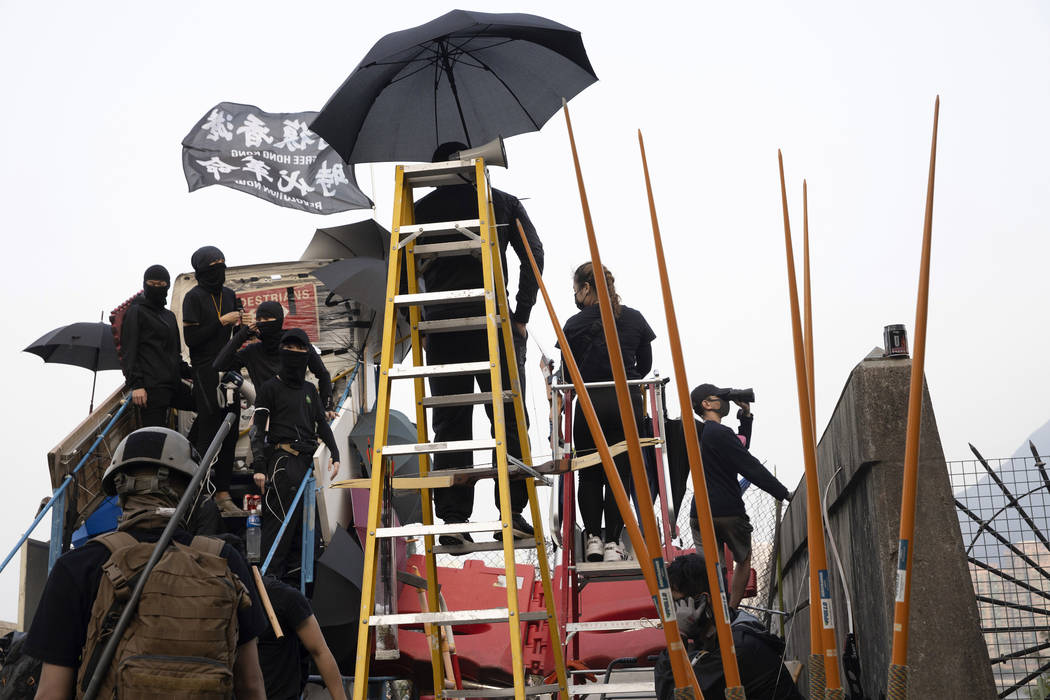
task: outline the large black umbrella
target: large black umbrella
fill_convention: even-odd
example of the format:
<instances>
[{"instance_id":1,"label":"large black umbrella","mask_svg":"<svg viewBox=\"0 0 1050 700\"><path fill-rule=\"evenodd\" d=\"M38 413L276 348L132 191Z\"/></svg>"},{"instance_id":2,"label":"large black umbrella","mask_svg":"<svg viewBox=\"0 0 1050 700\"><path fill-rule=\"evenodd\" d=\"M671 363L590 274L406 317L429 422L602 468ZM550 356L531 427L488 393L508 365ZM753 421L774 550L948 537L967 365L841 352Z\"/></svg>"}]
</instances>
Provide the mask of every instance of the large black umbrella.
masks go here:
<instances>
[{"instance_id":1,"label":"large black umbrella","mask_svg":"<svg viewBox=\"0 0 1050 700\"><path fill-rule=\"evenodd\" d=\"M372 218L362 221L335 227L317 229L307 248L299 260L316 260L354 258L372 258L385 260L389 250L390 232Z\"/></svg>"},{"instance_id":2,"label":"large black umbrella","mask_svg":"<svg viewBox=\"0 0 1050 700\"><path fill-rule=\"evenodd\" d=\"M371 473L370 459L373 447L376 413L373 411L360 416L349 436L350 440L364 460L366 469ZM387 444L414 444L418 442L416 425L400 411L390 410ZM395 492L391 503L401 523L421 522L421 505L418 493L407 491ZM419 455L400 455L393 457L393 476L419 476Z\"/></svg>"},{"instance_id":3,"label":"large black umbrella","mask_svg":"<svg viewBox=\"0 0 1050 700\"><path fill-rule=\"evenodd\" d=\"M327 644L342 668L352 668L357 635L364 556L360 546L346 530L340 527L333 531L331 540L317 562L311 606L324 635Z\"/></svg>"},{"instance_id":4,"label":"large black umbrella","mask_svg":"<svg viewBox=\"0 0 1050 700\"><path fill-rule=\"evenodd\" d=\"M52 330L25 348L24 351L40 356L46 363L57 363L78 366L92 371L94 374L89 412L93 411L96 373L103 370L121 369L111 325L100 322L79 322Z\"/></svg>"},{"instance_id":5,"label":"large black umbrella","mask_svg":"<svg viewBox=\"0 0 1050 700\"><path fill-rule=\"evenodd\" d=\"M346 300L358 301L375 311L381 318L385 308L387 277L387 262L373 258L349 258L336 261L316 269L313 273L315 277L325 284L331 294Z\"/></svg>"},{"instance_id":6,"label":"large black umbrella","mask_svg":"<svg viewBox=\"0 0 1050 700\"><path fill-rule=\"evenodd\" d=\"M570 99L597 79L586 54L579 31L535 15L515 13L499 14L454 10L426 24L387 35L377 42L310 125L349 163L400 161L429 161L439 143L460 140L470 146L479 146L501 135L509 136L538 130L561 107L562 99Z\"/></svg>"}]
</instances>

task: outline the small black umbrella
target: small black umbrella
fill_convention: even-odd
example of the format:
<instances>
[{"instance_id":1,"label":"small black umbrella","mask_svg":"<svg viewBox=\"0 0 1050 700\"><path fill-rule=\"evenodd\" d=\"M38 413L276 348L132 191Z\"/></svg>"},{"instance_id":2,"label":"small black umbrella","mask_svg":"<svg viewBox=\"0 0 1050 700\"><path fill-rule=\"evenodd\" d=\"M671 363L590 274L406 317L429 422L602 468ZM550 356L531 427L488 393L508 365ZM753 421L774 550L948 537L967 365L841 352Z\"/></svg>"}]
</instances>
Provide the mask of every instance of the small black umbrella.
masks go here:
<instances>
[{"instance_id":1,"label":"small black umbrella","mask_svg":"<svg viewBox=\"0 0 1050 700\"><path fill-rule=\"evenodd\" d=\"M111 325L100 322L79 322L52 330L25 348L24 351L40 356L46 363L57 363L78 366L92 371L94 374L89 412L93 411L93 402L98 371L117 369L122 369L115 345Z\"/></svg>"},{"instance_id":2,"label":"small black umbrella","mask_svg":"<svg viewBox=\"0 0 1050 700\"><path fill-rule=\"evenodd\" d=\"M371 474L371 465L370 461L374 438L376 413L373 411L360 416L349 436L350 440L364 460L367 471ZM388 444L414 444L418 442L417 429L414 423L401 412L392 410L389 414ZM402 524L421 521L421 505L418 493L407 492L396 492L392 499L393 508ZM393 476L418 476L419 455L400 455L393 458Z\"/></svg>"},{"instance_id":3,"label":"small black umbrella","mask_svg":"<svg viewBox=\"0 0 1050 700\"><path fill-rule=\"evenodd\" d=\"M330 293L346 300L358 301L375 311L382 317L385 308L387 277L387 262L373 258L348 258L337 261L316 269L313 274L329 289Z\"/></svg>"},{"instance_id":4,"label":"small black umbrella","mask_svg":"<svg viewBox=\"0 0 1050 700\"><path fill-rule=\"evenodd\" d=\"M429 161L439 143L460 140L470 146L479 146L501 135L505 137L538 130L562 106L562 99L569 99L597 80L585 51L580 32L536 15L513 13L499 14L454 10L426 24L387 35L377 42L310 125L349 163L400 161Z\"/></svg>"},{"instance_id":5,"label":"small black umbrella","mask_svg":"<svg viewBox=\"0 0 1050 700\"><path fill-rule=\"evenodd\" d=\"M355 258L372 258L385 260L389 251L390 232L372 218L362 221L335 227L317 229L307 248L299 260L315 260Z\"/></svg>"},{"instance_id":6,"label":"small black umbrella","mask_svg":"<svg viewBox=\"0 0 1050 700\"><path fill-rule=\"evenodd\" d=\"M344 528L336 528L332 534L332 538L316 564L313 594L310 603L319 624L323 631L326 642L341 667L352 669L357 635L364 556L360 546Z\"/></svg>"}]
</instances>

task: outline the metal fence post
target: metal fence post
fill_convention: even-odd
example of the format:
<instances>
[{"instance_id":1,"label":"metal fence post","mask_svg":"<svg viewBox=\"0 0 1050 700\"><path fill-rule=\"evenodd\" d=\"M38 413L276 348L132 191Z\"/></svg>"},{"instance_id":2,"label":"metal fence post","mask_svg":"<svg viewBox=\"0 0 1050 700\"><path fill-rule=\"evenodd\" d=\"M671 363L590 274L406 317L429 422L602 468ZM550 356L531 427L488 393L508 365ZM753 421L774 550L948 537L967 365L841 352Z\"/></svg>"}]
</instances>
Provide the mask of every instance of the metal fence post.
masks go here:
<instances>
[{"instance_id":1,"label":"metal fence post","mask_svg":"<svg viewBox=\"0 0 1050 700\"><path fill-rule=\"evenodd\" d=\"M314 581L314 550L316 519L316 481L311 472L307 478L302 501L303 512L302 517L302 546L300 580L301 591L305 594L307 584Z\"/></svg>"}]
</instances>

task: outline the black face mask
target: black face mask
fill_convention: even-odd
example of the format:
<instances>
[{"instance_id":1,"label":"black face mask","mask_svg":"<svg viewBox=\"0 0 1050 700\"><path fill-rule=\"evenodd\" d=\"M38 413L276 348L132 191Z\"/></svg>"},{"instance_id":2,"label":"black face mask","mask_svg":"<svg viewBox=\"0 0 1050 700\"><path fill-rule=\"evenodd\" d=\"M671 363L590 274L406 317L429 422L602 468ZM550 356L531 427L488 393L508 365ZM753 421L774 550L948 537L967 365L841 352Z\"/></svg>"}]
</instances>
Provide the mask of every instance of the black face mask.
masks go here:
<instances>
[{"instance_id":1,"label":"black face mask","mask_svg":"<svg viewBox=\"0 0 1050 700\"><path fill-rule=\"evenodd\" d=\"M719 407L717 411L720 417L724 417L728 416L730 409L730 404L725 398L719 398L720 403Z\"/></svg>"},{"instance_id":2,"label":"black face mask","mask_svg":"<svg viewBox=\"0 0 1050 700\"><path fill-rule=\"evenodd\" d=\"M273 351L277 350L283 333L282 322L278 320L271 320L267 321L257 321L256 324L262 342L267 349Z\"/></svg>"},{"instance_id":3,"label":"black face mask","mask_svg":"<svg viewBox=\"0 0 1050 700\"><path fill-rule=\"evenodd\" d=\"M158 307L163 307L166 303L168 290L168 286L156 286L146 285L143 291L143 295L146 301L152 305Z\"/></svg>"},{"instance_id":4,"label":"black face mask","mask_svg":"<svg viewBox=\"0 0 1050 700\"><path fill-rule=\"evenodd\" d=\"M220 292L225 281L226 265L223 263L219 263L200 269L194 274L200 286L210 293L214 294Z\"/></svg>"},{"instance_id":5,"label":"black face mask","mask_svg":"<svg viewBox=\"0 0 1050 700\"><path fill-rule=\"evenodd\" d=\"M280 376L283 381L290 386L301 386L305 379L305 374L309 357L309 352L299 352L282 348L279 350L280 366Z\"/></svg>"}]
</instances>

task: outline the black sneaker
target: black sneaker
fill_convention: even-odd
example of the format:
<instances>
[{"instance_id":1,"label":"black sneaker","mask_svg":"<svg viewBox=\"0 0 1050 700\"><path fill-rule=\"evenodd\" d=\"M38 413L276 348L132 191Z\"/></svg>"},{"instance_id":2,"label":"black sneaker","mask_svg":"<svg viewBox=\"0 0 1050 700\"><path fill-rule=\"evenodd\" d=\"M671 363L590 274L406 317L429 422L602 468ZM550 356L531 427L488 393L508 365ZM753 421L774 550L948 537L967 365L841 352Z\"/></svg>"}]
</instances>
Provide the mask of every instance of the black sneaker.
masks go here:
<instances>
[{"instance_id":1,"label":"black sneaker","mask_svg":"<svg viewBox=\"0 0 1050 700\"><path fill-rule=\"evenodd\" d=\"M512 513L511 526L514 539L530 539L534 538L534 528L526 521L521 513ZM502 541L502 532L496 532L493 538L497 541Z\"/></svg>"},{"instance_id":2,"label":"black sneaker","mask_svg":"<svg viewBox=\"0 0 1050 700\"><path fill-rule=\"evenodd\" d=\"M462 533L450 533L440 535L438 539L440 545L451 547L463 546L474 542L469 531ZM445 523L448 524L461 524L459 523Z\"/></svg>"}]
</instances>

